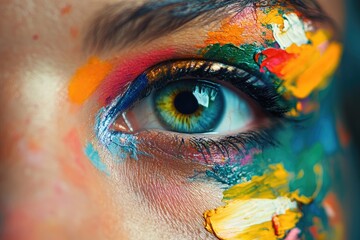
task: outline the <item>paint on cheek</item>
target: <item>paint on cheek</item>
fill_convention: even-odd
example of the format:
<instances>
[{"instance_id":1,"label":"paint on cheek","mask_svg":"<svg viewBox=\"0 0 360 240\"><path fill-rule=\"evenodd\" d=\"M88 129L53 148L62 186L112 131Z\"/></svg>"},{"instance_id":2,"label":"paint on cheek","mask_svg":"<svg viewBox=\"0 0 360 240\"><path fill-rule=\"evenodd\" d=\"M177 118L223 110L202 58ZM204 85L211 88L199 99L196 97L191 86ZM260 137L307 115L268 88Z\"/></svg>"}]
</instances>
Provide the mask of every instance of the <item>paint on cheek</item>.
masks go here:
<instances>
[{"instance_id":1,"label":"paint on cheek","mask_svg":"<svg viewBox=\"0 0 360 240\"><path fill-rule=\"evenodd\" d=\"M109 74L112 69L113 65L109 62L100 60L96 57L91 57L86 64L78 69L75 74L70 81L68 88L68 94L70 101L74 103L81 104L85 102L95 91L98 87L104 78Z\"/></svg>"},{"instance_id":2,"label":"paint on cheek","mask_svg":"<svg viewBox=\"0 0 360 240\"><path fill-rule=\"evenodd\" d=\"M86 147L85 147L84 151L86 155L94 167L100 171L105 173L108 174L109 174L109 172L106 165L102 162L98 152L94 149L94 147L91 143L87 143Z\"/></svg>"},{"instance_id":3,"label":"paint on cheek","mask_svg":"<svg viewBox=\"0 0 360 240\"><path fill-rule=\"evenodd\" d=\"M210 178L214 179L219 182L231 186L243 182L250 181L252 177L257 175L261 175L264 167L260 165L263 163L262 159L255 157L259 154L261 154L261 151L256 149L251 149L247 155L238 157L240 159L230 163L222 164L218 163L213 166L211 170L206 170L206 176Z\"/></svg>"},{"instance_id":4,"label":"paint on cheek","mask_svg":"<svg viewBox=\"0 0 360 240\"><path fill-rule=\"evenodd\" d=\"M254 176L250 182L241 183L230 188L224 192L224 198L225 206L205 212L204 215L206 222L206 229L214 234L221 239L253 239L257 238L264 239L275 239L284 237L286 232L294 227L302 215L298 207L298 202L306 204L310 202L311 198L300 197L297 192L291 192L288 183L290 176L281 164L270 165L270 171L262 176ZM274 228L274 216L276 216L276 228Z\"/></svg>"}]
</instances>

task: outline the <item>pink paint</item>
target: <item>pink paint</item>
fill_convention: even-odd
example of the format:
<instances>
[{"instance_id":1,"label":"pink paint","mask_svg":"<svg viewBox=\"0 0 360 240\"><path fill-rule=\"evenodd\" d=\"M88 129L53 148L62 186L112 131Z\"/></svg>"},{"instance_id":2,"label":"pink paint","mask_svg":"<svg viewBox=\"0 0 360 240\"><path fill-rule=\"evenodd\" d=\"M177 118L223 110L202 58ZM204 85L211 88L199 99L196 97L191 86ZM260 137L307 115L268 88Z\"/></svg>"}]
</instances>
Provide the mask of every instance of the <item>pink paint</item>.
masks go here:
<instances>
[{"instance_id":1,"label":"pink paint","mask_svg":"<svg viewBox=\"0 0 360 240\"><path fill-rule=\"evenodd\" d=\"M73 154L74 156L75 161L77 165L81 170L85 171L85 167L82 161L81 160L83 157L84 156L83 151L83 147L79 138L79 137L78 133L76 129L73 129L69 131L69 132L64 138L63 140Z\"/></svg>"},{"instance_id":2,"label":"pink paint","mask_svg":"<svg viewBox=\"0 0 360 240\"><path fill-rule=\"evenodd\" d=\"M154 65L167 60L173 58L175 54L175 50L170 48L162 50L148 52L144 54L139 55L130 59L123 59L120 63L116 64L117 66L113 72L102 82L99 88L99 92L101 94L98 101L102 104L106 104L110 101L114 99L117 95L123 91L125 86L130 82L134 80L138 76L147 69Z\"/></svg>"},{"instance_id":3,"label":"pink paint","mask_svg":"<svg viewBox=\"0 0 360 240\"><path fill-rule=\"evenodd\" d=\"M300 232L301 234L301 230L297 228L293 228L295 229L292 229L286 237L285 240L298 240L300 239L299 236Z\"/></svg>"}]
</instances>

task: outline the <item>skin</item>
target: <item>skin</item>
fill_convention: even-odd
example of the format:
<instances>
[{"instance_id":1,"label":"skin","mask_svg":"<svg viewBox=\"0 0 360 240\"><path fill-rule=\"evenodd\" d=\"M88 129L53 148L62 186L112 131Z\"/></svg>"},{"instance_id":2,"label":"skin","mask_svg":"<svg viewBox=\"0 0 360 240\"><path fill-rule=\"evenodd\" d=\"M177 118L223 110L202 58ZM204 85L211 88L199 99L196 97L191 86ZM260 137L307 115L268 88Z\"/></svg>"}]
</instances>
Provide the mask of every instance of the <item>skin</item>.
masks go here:
<instances>
[{"instance_id":1,"label":"skin","mask_svg":"<svg viewBox=\"0 0 360 240\"><path fill-rule=\"evenodd\" d=\"M68 100L67 93L68 84L76 69L84 63L88 57L82 50L82 39L87 24L96 11L110 1L76 1L69 6L65 0L52 2L40 0L30 2L2 1L0 13L2 17L1 25L0 54L2 58L0 68L1 87L0 94L2 105L0 116L0 135L2 139L0 149L0 176L2 228L1 233L5 239L50 239L91 239L174 239L215 238L203 228L202 212L221 206L222 190L220 185L188 181L188 177L193 174L193 169L202 169L198 164L191 165L177 161L168 161L168 156L161 155L154 159L142 156L139 162L127 161L119 165L112 164L111 157L106 151L101 150L100 155L114 174L106 176L92 166L82 149L88 139L94 139L93 124L88 118L95 116L99 108L96 98L92 97L83 106L75 105ZM115 56L120 59L135 55L141 51L149 51L163 45L182 45L184 53L193 51L188 42L189 37L194 42L202 43L209 29L188 29L159 39L148 44L123 49L119 51L102 53L101 57ZM326 11L341 25L341 13L336 6L342 6L339 0L336 4L326 4ZM199 32L198 36L194 38L194 31Z\"/></svg>"}]
</instances>

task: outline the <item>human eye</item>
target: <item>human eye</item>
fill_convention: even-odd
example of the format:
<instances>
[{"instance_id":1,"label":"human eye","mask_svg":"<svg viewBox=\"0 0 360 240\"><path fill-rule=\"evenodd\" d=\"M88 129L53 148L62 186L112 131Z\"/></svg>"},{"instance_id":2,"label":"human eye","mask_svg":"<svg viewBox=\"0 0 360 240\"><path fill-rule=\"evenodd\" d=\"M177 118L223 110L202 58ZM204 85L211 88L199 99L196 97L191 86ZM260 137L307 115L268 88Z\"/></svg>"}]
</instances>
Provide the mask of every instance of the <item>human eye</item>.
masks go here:
<instances>
[{"instance_id":1,"label":"human eye","mask_svg":"<svg viewBox=\"0 0 360 240\"><path fill-rule=\"evenodd\" d=\"M188 60L176 60L163 62L147 69L130 84L125 91L116 98L113 103L100 114L99 129L98 135L113 153L121 157L129 156L137 159L137 152L151 152L153 147L173 156L180 156L184 158L210 164L220 161L235 161L246 151L249 146L260 148L272 142L269 131L284 118L288 108L287 102L279 95L276 87L266 76L245 66L237 67L215 61L190 59ZM168 142L181 148L166 147ZM196 157L196 152L200 152L201 157Z\"/></svg>"}]
</instances>

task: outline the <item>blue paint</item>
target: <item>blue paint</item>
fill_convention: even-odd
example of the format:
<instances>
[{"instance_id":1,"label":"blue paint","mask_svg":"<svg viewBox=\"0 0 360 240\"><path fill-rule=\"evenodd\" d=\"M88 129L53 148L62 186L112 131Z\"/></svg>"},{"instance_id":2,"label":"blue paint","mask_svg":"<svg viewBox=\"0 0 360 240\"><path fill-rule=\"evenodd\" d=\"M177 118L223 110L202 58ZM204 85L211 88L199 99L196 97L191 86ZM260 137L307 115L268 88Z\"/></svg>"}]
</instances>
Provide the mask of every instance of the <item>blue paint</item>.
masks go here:
<instances>
[{"instance_id":1,"label":"blue paint","mask_svg":"<svg viewBox=\"0 0 360 240\"><path fill-rule=\"evenodd\" d=\"M96 168L100 171L105 172L103 173L109 174L107 167L101 160L98 152L96 151L91 143L88 143L85 148L84 151L87 157L88 157L92 164Z\"/></svg>"},{"instance_id":2,"label":"blue paint","mask_svg":"<svg viewBox=\"0 0 360 240\"><path fill-rule=\"evenodd\" d=\"M120 132L114 131L110 129L111 126L118 117L118 116L129 108L140 98L141 98L144 91L148 85L148 80L145 74L141 74L136 80L131 83L125 93L116 98L109 106L100 110L96 118L95 131L100 141L110 152L119 162L124 160L128 157L138 160L137 155L138 154L137 147L138 142L136 137L131 134L127 134Z\"/></svg>"},{"instance_id":3,"label":"blue paint","mask_svg":"<svg viewBox=\"0 0 360 240\"><path fill-rule=\"evenodd\" d=\"M113 156L115 156L117 160L121 161L125 160L128 156L133 159L138 160L137 153L138 155L137 144L137 139L134 135L130 134L125 134L120 132L116 132L112 131L111 133L110 131L111 137L111 139L108 145L106 146Z\"/></svg>"},{"instance_id":4,"label":"blue paint","mask_svg":"<svg viewBox=\"0 0 360 240\"><path fill-rule=\"evenodd\" d=\"M327 116L328 117L324 117L319 120L320 125L319 126L319 130L320 136L319 134L320 141L323 145L324 149L327 154L332 154L336 151L338 150L338 141L337 134L335 131L336 128L333 120L331 117Z\"/></svg>"}]
</instances>

